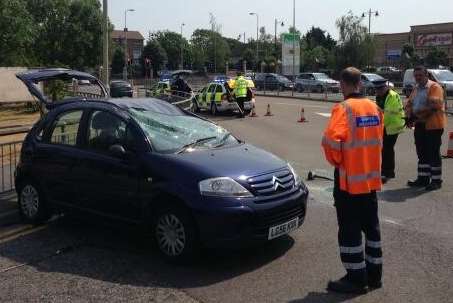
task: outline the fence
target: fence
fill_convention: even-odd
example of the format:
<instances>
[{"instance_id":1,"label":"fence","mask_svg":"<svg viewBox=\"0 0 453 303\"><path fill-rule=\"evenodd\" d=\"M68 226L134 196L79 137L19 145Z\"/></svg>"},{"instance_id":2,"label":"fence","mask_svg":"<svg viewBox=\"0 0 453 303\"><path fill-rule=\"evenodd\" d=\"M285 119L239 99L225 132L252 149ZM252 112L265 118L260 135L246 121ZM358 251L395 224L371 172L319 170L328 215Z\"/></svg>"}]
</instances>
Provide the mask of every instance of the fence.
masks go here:
<instances>
[{"instance_id":1,"label":"fence","mask_svg":"<svg viewBox=\"0 0 453 303\"><path fill-rule=\"evenodd\" d=\"M11 142L0 144L0 154L1 158L0 160L1 165L0 170L1 168L0 178L1 176L0 183L0 193L6 192L14 189L14 173L20 157L20 152L22 145L22 141L14 141L16 142Z\"/></svg>"}]
</instances>

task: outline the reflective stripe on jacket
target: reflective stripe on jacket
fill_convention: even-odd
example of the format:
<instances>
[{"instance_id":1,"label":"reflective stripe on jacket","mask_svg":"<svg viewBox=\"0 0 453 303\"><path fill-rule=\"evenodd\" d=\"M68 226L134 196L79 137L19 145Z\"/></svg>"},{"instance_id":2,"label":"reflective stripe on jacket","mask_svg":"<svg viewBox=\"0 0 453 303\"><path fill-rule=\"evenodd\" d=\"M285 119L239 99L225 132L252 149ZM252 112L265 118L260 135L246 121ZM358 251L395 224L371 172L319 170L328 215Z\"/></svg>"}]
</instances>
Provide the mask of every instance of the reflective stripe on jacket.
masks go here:
<instances>
[{"instance_id":1,"label":"reflective stripe on jacket","mask_svg":"<svg viewBox=\"0 0 453 303\"><path fill-rule=\"evenodd\" d=\"M444 93L442 87L437 83L433 81L429 80L427 84L428 91L427 110L422 116L418 116L414 114L413 109L413 100L417 93L417 87L414 88L407 102L405 110L408 117L416 118L419 122L425 122L426 129L444 129L446 126L446 115L444 99Z\"/></svg>"},{"instance_id":2,"label":"reflective stripe on jacket","mask_svg":"<svg viewBox=\"0 0 453 303\"><path fill-rule=\"evenodd\" d=\"M379 108L373 101L363 98L351 98L335 106L332 111L332 115L324 134L322 145L326 158L331 164L339 169L339 179L340 189L351 194L365 194L374 191L380 190L382 186L381 175L381 155L383 132L383 115Z\"/></svg>"},{"instance_id":3,"label":"reflective stripe on jacket","mask_svg":"<svg viewBox=\"0 0 453 303\"><path fill-rule=\"evenodd\" d=\"M234 90L236 98L237 97L246 97L247 95L247 89L248 85L247 80L243 77L241 76L237 78L235 82L235 90Z\"/></svg>"},{"instance_id":4,"label":"reflective stripe on jacket","mask_svg":"<svg viewBox=\"0 0 453 303\"><path fill-rule=\"evenodd\" d=\"M386 98L384 108L384 124L387 135L394 135L403 132L405 124L405 120L404 119L405 115L403 105L400 97L398 93L390 89Z\"/></svg>"}]
</instances>

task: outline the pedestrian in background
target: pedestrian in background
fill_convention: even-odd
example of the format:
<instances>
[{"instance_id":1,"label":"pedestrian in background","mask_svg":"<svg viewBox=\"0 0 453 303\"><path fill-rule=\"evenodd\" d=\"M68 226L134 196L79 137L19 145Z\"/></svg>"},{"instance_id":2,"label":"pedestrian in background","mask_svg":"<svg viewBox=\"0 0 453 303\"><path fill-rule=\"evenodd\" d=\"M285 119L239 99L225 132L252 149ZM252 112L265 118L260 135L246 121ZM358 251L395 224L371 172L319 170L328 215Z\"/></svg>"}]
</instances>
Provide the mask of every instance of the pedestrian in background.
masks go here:
<instances>
[{"instance_id":1,"label":"pedestrian in background","mask_svg":"<svg viewBox=\"0 0 453 303\"><path fill-rule=\"evenodd\" d=\"M381 153L383 133L383 115L376 103L366 98L360 94L361 73L358 69L351 67L341 72L340 83L345 101L337 105L333 108L331 117L323 137L322 145L328 162L335 167L334 178L334 198L339 228L338 233L338 240L340 248L340 256L347 273L344 277L336 281L329 281L327 288L332 291L347 293L364 293L369 288L373 289L382 287L382 256L381 239L378 214L377 191L381 189ZM362 231L365 235L365 250L362 241Z\"/></svg>"},{"instance_id":2,"label":"pedestrian in background","mask_svg":"<svg viewBox=\"0 0 453 303\"><path fill-rule=\"evenodd\" d=\"M378 80L373 82L376 92L376 103L384 114L384 131L382 155L382 170L381 172L382 182L385 183L390 179L395 178L395 154L394 147L397 141L398 135L404 131L405 123L405 116L403 104L399 94L388 86L388 80L384 79L385 80Z\"/></svg>"},{"instance_id":3,"label":"pedestrian in background","mask_svg":"<svg viewBox=\"0 0 453 303\"><path fill-rule=\"evenodd\" d=\"M414 69L414 76L416 85L410 96L406 105L406 113L408 117L409 126L415 126L414 135L417 155L418 157L418 176L416 180L408 181L408 186L413 187L424 187L428 190L436 190L441 188L442 182L442 162L440 150L442 142L442 137L446 123L444 97L444 93L442 87L437 83L429 79L427 69L423 66L419 66Z\"/></svg>"}]
</instances>

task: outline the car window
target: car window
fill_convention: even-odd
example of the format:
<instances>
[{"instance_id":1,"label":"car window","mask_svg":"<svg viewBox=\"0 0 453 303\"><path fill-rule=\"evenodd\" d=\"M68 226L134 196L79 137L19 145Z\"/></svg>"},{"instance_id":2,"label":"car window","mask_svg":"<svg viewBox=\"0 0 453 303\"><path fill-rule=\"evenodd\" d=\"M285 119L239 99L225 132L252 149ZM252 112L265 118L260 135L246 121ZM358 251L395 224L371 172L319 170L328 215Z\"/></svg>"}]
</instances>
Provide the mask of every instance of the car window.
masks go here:
<instances>
[{"instance_id":1,"label":"car window","mask_svg":"<svg viewBox=\"0 0 453 303\"><path fill-rule=\"evenodd\" d=\"M222 93L223 91L222 86L221 85L217 85L216 88L216 93Z\"/></svg>"},{"instance_id":2,"label":"car window","mask_svg":"<svg viewBox=\"0 0 453 303\"><path fill-rule=\"evenodd\" d=\"M50 143L55 144L74 146L77 144L77 136L83 111L81 109L76 111L66 112L62 114L55 120L52 132L50 138Z\"/></svg>"},{"instance_id":3,"label":"car window","mask_svg":"<svg viewBox=\"0 0 453 303\"><path fill-rule=\"evenodd\" d=\"M103 111L94 111L90 117L88 127L88 148L103 153L108 153L111 146L116 144L121 145L128 151L135 151L137 139L137 135L133 128L129 125L121 118L111 113Z\"/></svg>"},{"instance_id":4,"label":"car window","mask_svg":"<svg viewBox=\"0 0 453 303\"><path fill-rule=\"evenodd\" d=\"M216 84L215 86L214 84L210 86L208 92L210 93L214 93L216 88Z\"/></svg>"}]
</instances>

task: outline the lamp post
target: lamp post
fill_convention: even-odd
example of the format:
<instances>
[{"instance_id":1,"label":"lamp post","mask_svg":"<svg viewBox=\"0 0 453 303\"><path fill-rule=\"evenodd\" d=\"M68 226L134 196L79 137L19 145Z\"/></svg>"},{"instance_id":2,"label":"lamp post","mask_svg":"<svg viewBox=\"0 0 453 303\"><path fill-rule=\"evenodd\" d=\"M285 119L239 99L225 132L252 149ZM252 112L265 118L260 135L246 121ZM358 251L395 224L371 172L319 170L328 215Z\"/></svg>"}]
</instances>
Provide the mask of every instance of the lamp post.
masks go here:
<instances>
[{"instance_id":1,"label":"lamp post","mask_svg":"<svg viewBox=\"0 0 453 303\"><path fill-rule=\"evenodd\" d=\"M124 24L125 42L125 62L123 70L123 76L124 80L127 80L127 65L128 53L127 34L128 31L127 26L127 12L132 12L136 10L134 9L126 9L124 13Z\"/></svg>"},{"instance_id":2,"label":"lamp post","mask_svg":"<svg viewBox=\"0 0 453 303\"><path fill-rule=\"evenodd\" d=\"M292 69L293 81L295 81L296 74L295 67L295 51L296 47L295 42L296 33L295 18L295 14L296 10L295 5L295 0L293 0L293 62ZM294 93L294 90L291 92Z\"/></svg>"},{"instance_id":3,"label":"lamp post","mask_svg":"<svg viewBox=\"0 0 453 303\"><path fill-rule=\"evenodd\" d=\"M185 25L185 23L182 23L181 26L181 44L180 46L181 50L180 48L181 55L180 53L181 59L180 68L181 70L184 69L184 63L183 46L184 43L183 38L183 28Z\"/></svg>"},{"instance_id":4,"label":"lamp post","mask_svg":"<svg viewBox=\"0 0 453 303\"><path fill-rule=\"evenodd\" d=\"M256 26L257 24L256 33L256 70L258 73L259 57L259 15L257 13L251 12L250 11L249 15L255 15L256 17Z\"/></svg>"},{"instance_id":5,"label":"lamp post","mask_svg":"<svg viewBox=\"0 0 453 303\"><path fill-rule=\"evenodd\" d=\"M275 54L277 59L278 59L277 52L278 54L277 43L277 30L278 24L279 22L282 27L284 26L284 22L279 20L276 17L275 20L275 29L274 27L275 31Z\"/></svg>"},{"instance_id":6,"label":"lamp post","mask_svg":"<svg viewBox=\"0 0 453 303\"><path fill-rule=\"evenodd\" d=\"M375 17L379 17L379 13L376 9L376 11L372 11L370 8L369 11L362 14L362 18L366 18L366 14L368 14L368 29L369 39L371 39L371 18L374 14ZM369 55L370 44L367 48L367 68L369 68L370 60L370 53Z\"/></svg>"},{"instance_id":7,"label":"lamp post","mask_svg":"<svg viewBox=\"0 0 453 303\"><path fill-rule=\"evenodd\" d=\"M109 42L108 33L108 22L109 24L108 17L108 0L103 0L103 68L102 72L103 76L102 77L105 85L108 86L109 84L109 60L108 56L109 52L108 46Z\"/></svg>"}]
</instances>

